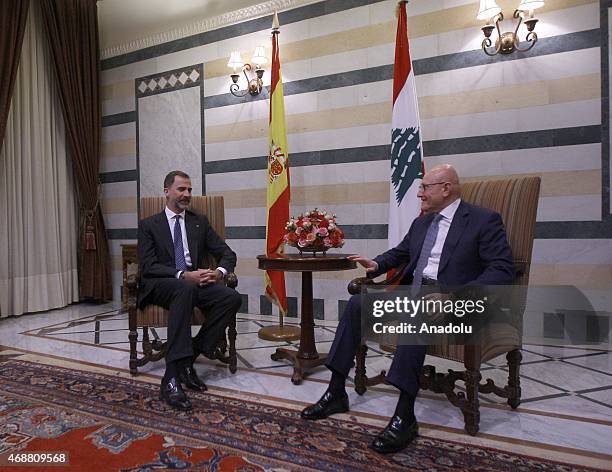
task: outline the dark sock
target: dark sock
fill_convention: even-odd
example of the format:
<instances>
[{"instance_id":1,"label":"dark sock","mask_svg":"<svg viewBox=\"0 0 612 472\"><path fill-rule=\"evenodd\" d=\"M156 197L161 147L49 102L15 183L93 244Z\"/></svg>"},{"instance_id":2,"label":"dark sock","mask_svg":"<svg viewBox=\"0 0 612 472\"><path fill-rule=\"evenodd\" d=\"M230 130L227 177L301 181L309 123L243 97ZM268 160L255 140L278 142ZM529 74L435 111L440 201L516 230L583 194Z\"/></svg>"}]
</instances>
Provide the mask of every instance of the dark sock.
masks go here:
<instances>
[{"instance_id":1,"label":"dark sock","mask_svg":"<svg viewBox=\"0 0 612 472\"><path fill-rule=\"evenodd\" d=\"M166 368L164 376L164 381L168 381L169 379L178 377L178 368L177 361L172 361L168 362L167 360L166 364Z\"/></svg>"},{"instance_id":2,"label":"dark sock","mask_svg":"<svg viewBox=\"0 0 612 472\"><path fill-rule=\"evenodd\" d=\"M336 394L345 395L346 393L345 386L345 382L346 378L342 375L336 371L332 371L332 375L330 381L328 389L332 394Z\"/></svg>"},{"instance_id":3,"label":"dark sock","mask_svg":"<svg viewBox=\"0 0 612 472\"><path fill-rule=\"evenodd\" d=\"M177 360L176 363L179 370L186 368L191 366L193 362L192 356L188 356Z\"/></svg>"},{"instance_id":4,"label":"dark sock","mask_svg":"<svg viewBox=\"0 0 612 472\"><path fill-rule=\"evenodd\" d=\"M414 412L415 397L404 391L401 391L400 395L395 411L394 416L396 415L406 421L411 422L416 420Z\"/></svg>"},{"instance_id":5,"label":"dark sock","mask_svg":"<svg viewBox=\"0 0 612 472\"><path fill-rule=\"evenodd\" d=\"M201 347L200 343L194 340L192 344L193 354L191 357L191 364L195 363L196 359L204 352Z\"/></svg>"}]
</instances>

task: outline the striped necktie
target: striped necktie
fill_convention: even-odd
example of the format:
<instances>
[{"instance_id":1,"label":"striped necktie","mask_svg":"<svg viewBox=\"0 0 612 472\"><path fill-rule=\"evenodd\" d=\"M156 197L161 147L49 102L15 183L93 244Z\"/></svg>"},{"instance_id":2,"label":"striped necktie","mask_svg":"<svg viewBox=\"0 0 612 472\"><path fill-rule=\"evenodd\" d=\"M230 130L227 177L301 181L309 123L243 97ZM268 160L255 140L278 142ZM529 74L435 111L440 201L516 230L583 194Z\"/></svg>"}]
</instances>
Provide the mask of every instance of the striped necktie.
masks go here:
<instances>
[{"instance_id":1,"label":"striped necktie","mask_svg":"<svg viewBox=\"0 0 612 472\"><path fill-rule=\"evenodd\" d=\"M436 214L431 223L427 231L426 235L415 270L413 279L412 288L413 294L420 289L423 277L423 272L426 267L438 234L439 226L439 222L443 217L441 214Z\"/></svg>"}]
</instances>

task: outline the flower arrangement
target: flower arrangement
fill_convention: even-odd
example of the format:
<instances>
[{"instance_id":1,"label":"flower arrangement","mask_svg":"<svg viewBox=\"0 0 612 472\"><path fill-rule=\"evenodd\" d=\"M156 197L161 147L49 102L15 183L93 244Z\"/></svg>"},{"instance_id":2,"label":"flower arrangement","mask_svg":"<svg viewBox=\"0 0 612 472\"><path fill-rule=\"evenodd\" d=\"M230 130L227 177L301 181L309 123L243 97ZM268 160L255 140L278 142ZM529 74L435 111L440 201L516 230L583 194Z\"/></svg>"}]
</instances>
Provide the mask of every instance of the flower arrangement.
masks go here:
<instances>
[{"instance_id":1,"label":"flower arrangement","mask_svg":"<svg viewBox=\"0 0 612 472\"><path fill-rule=\"evenodd\" d=\"M344 242L344 233L336 224L336 215L329 213L325 210L319 210L316 208L299 215L297 218L292 217L286 224L286 233L284 237L285 243L296 248L302 253L302 251L317 252L321 252L325 253L329 248L339 248L343 246Z\"/></svg>"}]
</instances>

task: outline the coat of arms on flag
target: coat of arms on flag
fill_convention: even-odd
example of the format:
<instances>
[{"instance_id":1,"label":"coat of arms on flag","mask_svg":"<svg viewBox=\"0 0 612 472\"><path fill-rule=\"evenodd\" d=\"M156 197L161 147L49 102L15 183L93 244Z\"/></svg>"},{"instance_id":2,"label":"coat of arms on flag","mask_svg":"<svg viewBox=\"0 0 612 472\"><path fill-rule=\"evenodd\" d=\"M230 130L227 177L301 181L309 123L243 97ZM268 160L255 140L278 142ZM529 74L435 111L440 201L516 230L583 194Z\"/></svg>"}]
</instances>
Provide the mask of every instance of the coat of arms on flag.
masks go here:
<instances>
[{"instance_id":1,"label":"coat of arms on flag","mask_svg":"<svg viewBox=\"0 0 612 472\"><path fill-rule=\"evenodd\" d=\"M270 145L269 153L268 157L269 181L271 183L280 178L283 172L287 167L287 160L282 148L275 143L272 138Z\"/></svg>"}]
</instances>

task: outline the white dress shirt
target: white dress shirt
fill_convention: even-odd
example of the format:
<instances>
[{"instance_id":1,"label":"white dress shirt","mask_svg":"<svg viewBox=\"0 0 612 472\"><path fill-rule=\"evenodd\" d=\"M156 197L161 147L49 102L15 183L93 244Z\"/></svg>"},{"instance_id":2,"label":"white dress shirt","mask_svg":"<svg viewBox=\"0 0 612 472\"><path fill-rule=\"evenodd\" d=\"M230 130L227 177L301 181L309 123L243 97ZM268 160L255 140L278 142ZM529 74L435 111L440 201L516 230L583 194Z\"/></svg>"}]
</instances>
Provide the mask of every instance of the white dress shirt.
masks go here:
<instances>
[{"instance_id":1,"label":"white dress shirt","mask_svg":"<svg viewBox=\"0 0 612 472\"><path fill-rule=\"evenodd\" d=\"M453 219L461 200L462 199L458 199L446 207L439 213L442 217L439 222L439 227L437 237L429 257L427 265L423 271L423 276L433 279L437 279L440 260L445 241Z\"/></svg>"}]
</instances>

